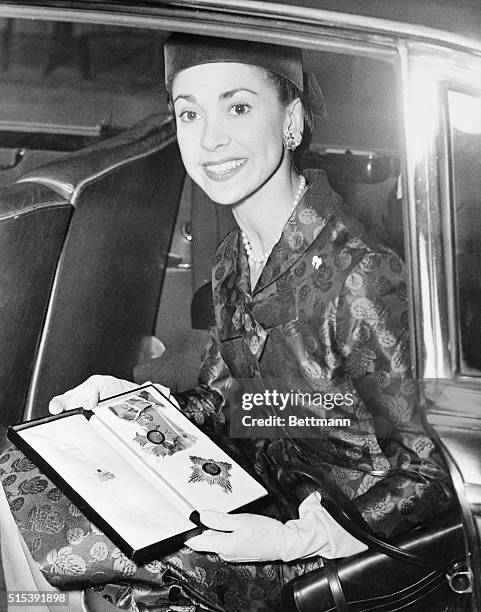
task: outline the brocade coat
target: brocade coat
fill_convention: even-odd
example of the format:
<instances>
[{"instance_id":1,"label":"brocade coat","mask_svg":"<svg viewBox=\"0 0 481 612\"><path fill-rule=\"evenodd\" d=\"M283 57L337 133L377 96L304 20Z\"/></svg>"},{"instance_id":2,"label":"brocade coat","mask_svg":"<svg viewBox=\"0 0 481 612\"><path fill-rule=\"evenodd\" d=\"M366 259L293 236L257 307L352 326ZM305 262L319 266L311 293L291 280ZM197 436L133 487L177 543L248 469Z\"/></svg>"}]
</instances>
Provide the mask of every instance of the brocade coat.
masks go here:
<instances>
[{"instance_id":1,"label":"brocade coat","mask_svg":"<svg viewBox=\"0 0 481 612\"><path fill-rule=\"evenodd\" d=\"M253 291L250 286L248 262L237 229L230 233L219 247L213 265L213 290L217 324L206 349L197 387L176 396L184 412L275 493L273 505L255 511L286 519L296 516L298 506L317 486L311 481L292 480L287 491L277 482L277 468L296 463L309 464L319 476L337 484L354 503L377 533L389 536L427 519L451 505L453 495L445 468L421 423L410 372L406 286L403 264L395 253L371 240L333 192L322 171L307 171L308 189L287 223ZM300 574L320 566L317 558L290 563L227 563L214 554L197 553L186 547L141 567L126 558L18 449L9 448L0 457L0 474L10 508L35 562L50 583L65 589L92 587L122 610L155 612L211 610L217 612L278 611L281 584ZM354 401L327 411L312 402L294 408L298 415L351 419L348 427L314 427L297 438L291 428L255 431L269 436L233 438L243 415L268 416L263 407L244 412L239 394L275 390L279 392L352 393Z\"/></svg>"},{"instance_id":2,"label":"brocade coat","mask_svg":"<svg viewBox=\"0 0 481 612\"><path fill-rule=\"evenodd\" d=\"M368 236L328 183L323 170L307 170L308 189L285 226L253 290L250 285L249 266L238 228L229 233L217 250L213 266L213 292L217 326L205 351L197 389L176 396L187 415L213 435L226 441L231 452L240 452L238 459L259 476L269 490L277 492L282 517L296 515L291 501L277 483L277 469L284 465L307 464L342 489L377 533L389 537L446 509L453 500L448 475L431 440L424 431L411 376L405 267L397 255ZM292 415L350 419L350 426L300 429L294 438L292 428L253 429L256 438L231 439L238 432L247 431L239 424L243 415L268 416L269 411L261 406L247 412L242 409L241 393L263 392L267 389L286 393L297 391L314 395L329 392L352 394L353 401L327 410L308 402L290 409ZM312 482L290 482L300 503L315 487Z\"/></svg>"}]
</instances>

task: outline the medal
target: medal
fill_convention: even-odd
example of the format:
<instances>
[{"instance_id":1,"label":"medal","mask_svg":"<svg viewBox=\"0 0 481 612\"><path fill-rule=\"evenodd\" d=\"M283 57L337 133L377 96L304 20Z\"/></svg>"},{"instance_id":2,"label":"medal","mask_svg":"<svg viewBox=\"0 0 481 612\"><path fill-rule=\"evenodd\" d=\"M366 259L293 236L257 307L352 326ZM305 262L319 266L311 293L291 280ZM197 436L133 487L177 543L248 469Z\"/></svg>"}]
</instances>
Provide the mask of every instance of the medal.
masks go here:
<instances>
[{"instance_id":1,"label":"medal","mask_svg":"<svg viewBox=\"0 0 481 612\"><path fill-rule=\"evenodd\" d=\"M110 472L109 471L98 468L96 474L100 481L103 482L116 478L115 475Z\"/></svg>"},{"instance_id":2,"label":"medal","mask_svg":"<svg viewBox=\"0 0 481 612\"><path fill-rule=\"evenodd\" d=\"M216 485L220 487L224 493L232 493L232 488L229 471L233 468L230 463L219 461L209 458L209 459L196 456L190 456L192 473L189 478L188 483L194 483L205 482L210 485Z\"/></svg>"}]
</instances>

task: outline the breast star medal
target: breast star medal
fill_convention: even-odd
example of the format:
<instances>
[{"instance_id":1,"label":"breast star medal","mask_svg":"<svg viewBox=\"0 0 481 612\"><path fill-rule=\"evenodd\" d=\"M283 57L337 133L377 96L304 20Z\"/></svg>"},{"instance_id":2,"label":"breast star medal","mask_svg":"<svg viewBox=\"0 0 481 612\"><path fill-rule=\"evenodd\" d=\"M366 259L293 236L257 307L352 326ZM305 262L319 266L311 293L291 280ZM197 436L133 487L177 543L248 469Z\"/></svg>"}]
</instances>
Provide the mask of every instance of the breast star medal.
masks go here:
<instances>
[{"instance_id":1,"label":"breast star medal","mask_svg":"<svg viewBox=\"0 0 481 612\"><path fill-rule=\"evenodd\" d=\"M194 456L190 456L192 473L189 478L188 483L206 482L210 485L216 485L220 487L224 493L232 493L232 487L229 473L232 467L230 463Z\"/></svg>"}]
</instances>

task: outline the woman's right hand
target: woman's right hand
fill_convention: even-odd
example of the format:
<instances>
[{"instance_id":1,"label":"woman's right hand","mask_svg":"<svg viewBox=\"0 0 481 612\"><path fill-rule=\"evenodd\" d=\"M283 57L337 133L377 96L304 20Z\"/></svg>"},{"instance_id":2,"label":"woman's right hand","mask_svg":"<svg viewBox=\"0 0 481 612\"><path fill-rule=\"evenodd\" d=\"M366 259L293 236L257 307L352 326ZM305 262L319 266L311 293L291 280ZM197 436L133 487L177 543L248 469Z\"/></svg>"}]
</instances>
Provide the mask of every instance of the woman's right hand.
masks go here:
<instances>
[{"instance_id":1,"label":"woman's right hand","mask_svg":"<svg viewBox=\"0 0 481 612\"><path fill-rule=\"evenodd\" d=\"M116 378L112 376L100 375L93 375L81 384L61 395L56 396L49 402L49 412L52 414L59 414L63 411L81 407L88 410L93 409L98 403L102 399L109 397L138 388L139 385L126 380Z\"/></svg>"}]
</instances>

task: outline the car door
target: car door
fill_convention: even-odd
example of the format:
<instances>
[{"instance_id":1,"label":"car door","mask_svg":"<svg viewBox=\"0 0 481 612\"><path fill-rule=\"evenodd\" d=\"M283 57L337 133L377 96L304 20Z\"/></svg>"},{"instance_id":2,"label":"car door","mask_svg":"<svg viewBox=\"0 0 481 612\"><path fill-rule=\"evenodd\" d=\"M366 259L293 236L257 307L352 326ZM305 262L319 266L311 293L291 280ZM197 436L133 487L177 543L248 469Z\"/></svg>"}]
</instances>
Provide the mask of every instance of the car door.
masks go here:
<instances>
[{"instance_id":1,"label":"car door","mask_svg":"<svg viewBox=\"0 0 481 612\"><path fill-rule=\"evenodd\" d=\"M473 606L479 607L480 585L469 580L480 573L479 537L481 521L479 514L481 495L480 419L481 401L480 307L481 303L480 163L481 145L481 63L475 52L441 48L437 45L409 43L406 47L406 138L408 159L406 184L409 191L409 231L414 284L413 315L418 372L423 403L428 419L443 448L463 511L470 566L461 588L474 591Z\"/></svg>"}]
</instances>

